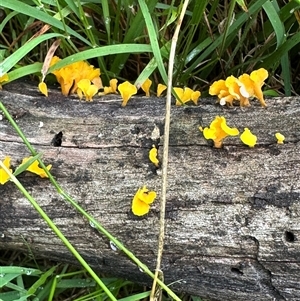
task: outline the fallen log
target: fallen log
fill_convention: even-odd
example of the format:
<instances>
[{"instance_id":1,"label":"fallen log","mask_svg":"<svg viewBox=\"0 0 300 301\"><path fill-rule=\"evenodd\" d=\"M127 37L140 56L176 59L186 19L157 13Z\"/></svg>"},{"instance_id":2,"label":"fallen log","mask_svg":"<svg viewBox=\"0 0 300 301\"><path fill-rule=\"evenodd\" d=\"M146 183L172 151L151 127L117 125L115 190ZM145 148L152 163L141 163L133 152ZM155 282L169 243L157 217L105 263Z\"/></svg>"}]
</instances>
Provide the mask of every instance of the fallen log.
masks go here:
<instances>
[{"instance_id":1,"label":"fallen log","mask_svg":"<svg viewBox=\"0 0 300 301\"><path fill-rule=\"evenodd\" d=\"M300 117L299 98L267 98L268 108L262 108L255 102L248 108L229 108L216 105L212 99L201 99L199 106L172 107L166 217L166 234L162 265L165 281L174 291L185 292L212 300L300 300L300 170ZM160 159L162 154L164 115L164 98L133 97L126 107L122 108L120 97L115 95L97 98L92 102L81 102L74 98L61 96L58 90L51 91L48 99L41 96L35 88L21 83L6 85L0 93L0 98L36 150L43 153L44 162L53 166L51 172L63 188L76 199L78 203L150 268L154 270L157 249L159 210L159 201L155 202L145 217L134 216L131 211L131 201L137 189L144 185L160 193L160 171L148 160L148 153L153 144L158 145ZM80 214L60 197L47 179L43 179L28 173L23 173L18 178L60 229L95 270L141 283L151 284L151 280L120 252L112 250L108 239L96 232ZM31 250L34 254L65 262L75 262L66 248L52 232L20 192L10 182L0 187L0 249ZM209 125L216 115L225 116L229 126L236 126L241 132L246 126L258 136L258 143L253 149L243 145L237 137L226 138L223 149L216 149L204 138L197 127ZM0 122L0 159L7 155L11 156L15 168L29 152L4 116ZM284 145L278 145L274 135L277 131L283 133L286 138ZM59 132L63 133L61 146L56 146L55 136Z\"/></svg>"}]
</instances>

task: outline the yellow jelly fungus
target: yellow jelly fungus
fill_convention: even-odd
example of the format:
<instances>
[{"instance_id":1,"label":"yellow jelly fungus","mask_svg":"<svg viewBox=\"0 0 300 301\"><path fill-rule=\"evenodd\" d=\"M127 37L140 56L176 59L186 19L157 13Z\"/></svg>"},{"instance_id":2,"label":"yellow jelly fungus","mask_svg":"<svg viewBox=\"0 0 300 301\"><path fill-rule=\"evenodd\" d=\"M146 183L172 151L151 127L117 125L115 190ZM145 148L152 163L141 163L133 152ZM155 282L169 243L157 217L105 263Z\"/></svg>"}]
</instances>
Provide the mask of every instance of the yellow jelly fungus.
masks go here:
<instances>
[{"instance_id":1,"label":"yellow jelly fungus","mask_svg":"<svg viewBox=\"0 0 300 301\"><path fill-rule=\"evenodd\" d=\"M252 72L251 71L250 77L254 84L253 85L254 91L254 95L260 102L262 106L266 107L266 104L264 100L263 93L261 89L264 84L264 80L267 79L268 75L268 71L263 68L261 68Z\"/></svg>"},{"instance_id":2,"label":"yellow jelly fungus","mask_svg":"<svg viewBox=\"0 0 300 301\"><path fill-rule=\"evenodd\" d=\"M186 87L183 89L178 87L174 87L174 91L175 91L178 97L176 100L176 105L179 106L186 103L187 102L191 100L192 100L192 96L194 92L193 90L187 87ZM193 96L196 96L197 98L197 94ZM194 99L193 102L195 102Z\"/></svg>"},{"instance_id":3,"label":"yellow jelly fungus","mask_svg":"<svg viewBox=\"0 0 300 301\"><path fill-rule=\"evenodd\" d=\"M139 188L134 197L132 203L132 211L134 215L140 216L144 215L148 213L150 209L150 204L153 203L156 197L156 193L153 191L149 191L146 187L146 186L141 187L143 188Z\"/></svg>"},{"instance_id":4,"label":"yellow jelly fungus","mask_svg":"<svg viewBox=\"0 0 300 301\"><path fill-rule=\"evenodd\" d=\"M137 89L136 86L127 81L126 81L118 86L118 90L120 93L123 100L122 105L122 106L126 106L126 105L128 101L131 97L131 96L136 94L137 93Z\"/></svg>"},{"instance_id":5,"label":"yellow jelly fungus","mask_svg":"<svg viewBox=\"0 0 300 301\"><path fill-rule=\"evenodd\" d=\"M26 170L36 174L40 176L42 178L48 178L48 177L44 170L38 166L39 164L37 160L33 162ZM28 157L23 159L21 164L23 164L28 161L28 160L33 157ZM52 165L49 165L46 167L48 171L51 169Z\"/></svg>"},{"instance_id":6,"label":"yellow jelly fungus","mask_svg":"<svg viewBox=\"0 0 300 301\"><path fill-rule=\"evenodd\" d=\"M111 79L110 82L110 86L113 92L113 93L117 93L117 86L118 80L116 79Z\"/></svg>"},{"instance_id":7,"label":"yellow jelly fungus","mask_svg":"<svg viewBox=\"0 0 300 301\"><path fill-rule=\"evenodd\" d=\"M209 90L209 94L212 95L219 95L219 93L223 90L228 90L228 89L225 84L225 81L221 79L221 80L216 81L210 86Z\"/></svg>"},{"instance_id":8,"label":"yellow jelly fungus","mask_svg":"<svg viewBox=\"0 0 300 301\"><path fill-rule=\"evenodd\" d=\"M0 77L0 89L2 89L2 87L1 83L9 81L9 78L7 74L6 73Z\"/></svg>"},{"instance_id":9,"label":"yellow jelly fungus","mask_svg":"<svg viewBox=\"0 0 300 301\"><path fill-rule=\"evenodd\" d=\"M150 97L150 88L152 84L152 81L150 79L146 79L145 81L141 86L142 90L145 92L147 97Z\"/></svg>"},{"instance_id":10,"label":"yellow jelly fungus","mask_svg":"<svg viewBox=\"0 0 300 301\"><path fill-rule=\"evenodd\" d=\"M181 100L185 103L191 100L191 96L194 91L190 88L189 87L185 87L184 90L183 99Z\"/></svg>"},{"instance_id":11,"label":"yellow jelly fungus","mask_svg":"<svg viewBox=\"0 0 300 301\"><path fill-rule=\"evenodd\" d=\"M55 70L52 72L55 76L61 87L62 94L66 96L77 91L78 86L78 82L83 79L87 79L91 81L98 89L102 88L102 82L100 76L100 69L88 64L88 62L80 61L66 66L60 69ZM60 59L56 56L54 56L51 61L50 66L55 65Z\"/></svg>"},{"instance_id":12,"label":"yellow jelly fungus","mask_svg":"<svg viewBox=\"0 0 300 301\"><path fill-rule=\"evenodd\" d=\"M239 89L241 95L247 98L251 97L254 95L253 82L250 77L250 75L246 74L246 73L240 76L239 77L237 82L240 88Z\"/></svg>"},{"instance_id":13,"label":"yellow jelly fungus","mask_svg":"<svg viewBox=\"0 0 300 301\"><path fill-rule=\"evenodd\" d=\"M239 132L237 128L231 128L226 124L226 120L224 116L216 116L216 118L211 123L209 128L207 127L203 129L203 134L205 139L212 139L214 142L214 147L217 148L221 148L223 143L223 139L224 139L228 136L235 136L239 134ZM198 129L201 131L202 127Z\"/></svg>"},{"instance_id":14,"label":"yellow jelly fungus","mask_svg":"<svg viewBox=\"0 0 300 301\"><path fill-rule=\"evenodd\" d=\"M162 84L158 84L157 89L157 97L160 97L163 92L167 89L167 86Z\"/></svg>"},{"instance_id":15,"label":"yellow jelly fungus","mask_svg":"<svg viewBox=\"0 0 300 301\"><path fill-rule=\"evenodd\" d=\"M212 95L216 95L218 96L220 105L224 105L227 104L231 106L233 106L233 100L236 98L229 93L228 88L225 83L225 80L217 80L219 81L215 81L210 87L209 90L209 94Z\"/></svg>"},{"instance_id":16,"label":"yellow jelly fungus","mask_svg":"<svg viewBox=\"0 0 300 301\"><path fill-rule=\"evenodd\" d=\"M118 93L117 92L117 84L118 80L116 79L111 79L110 81L110 85L109 87L105 86L104 88L104 92L100 92L99 95L114 94Z\"/></svg>"},{"instance_id":17,"label":"yellow jelly fungus","mask_svg":"<svg viewBox=\"0 0 300 301\"><path fill-rule=\"evenodd\" d=\"M193 101L195 105L197 105L199 97L201 96L201 92L199 91L193 91L191 95L191 100Z\"/></svg>"},{"instance_id":18,"label":"yellow jelly fungus","mask_svg":"<svg viewBox=\"0 0 300 301\"><path fill-rule=\"evenodd\" d=\"M229 76L225 81L225 84L228 89L229 94L233 96L235 98L233 99L239 100L240 98L240 89L237 83L237 79L233 76Z\"/></svg>"},{"instance_id":19,"label":"yellow jelly fungus","mask_svg":"<svg viewBox=\"0 0 300 301\"><path fill-rule=\"evenodd\" d=\"M113 93L112 90L112 89L109 85L109 87L106 86L102 89L104 89L104 91L99 93L100 96L109 94Z\"/></svg>"},{"instance_id":20,"label":"yellow jelly fungus","mask_svg":"<svg viewBox=\"0 0 300 301\"><path fill-rule=\"evenodd\" d=\"M78 86L77 93L81 100L83 95L84 95L86 99L86 101L92 101L92 97L98 92L98 88L94 85L90 83L92 82L88 79L83 79L79 81L77 85Z\"/></svg>"},{"instance_id":21,"label":"yellow jelly fungus","mask_svg":"<svg viewBox=\"0 0 300 301\"><path fill-rule=\"evenodd\" d=\"M98 90L102 88L103 88L102 81L100 77L98 76L99 77L94 77L91 81L98 89Z\"/></svg>"},{"instance_id":22,"label":"yellow jelly fungus","mask_svg":"<svg viewBox=\"0 0 300 301\"><path fill-rule=\"evenodd\" d=\"M242 88L244 88L244 86L238 79L233 76L229 76L226 80L225 82L228 89L229 94L232 96L233 100L237 100L240 102L240 106L250 106L248 96L244 96L241 92Z\"/></svg>"},{"instance_id":23,"label":"yellow jelly fungus","mask_svg":"<svg viewBox=\"0 0 300 301\"><path fill-rule=\"evenodd\" d=\"M219 99L220 104L223 105L228 104L232 106L234 100L240 101L240 106L249 106L250 104L249 99L254 97L258 99L262 106L266 106L261 88L264 84L264 80L268 77L268 72L263 68L254 71L250 74L244 74L236 78L234 76L230 76L225 80L220 80L215 82L210 86L209 93L211 95L217 95Z\"/></svg>"},{"instance_id":24,"label":"yellow jelly fungus","mask_svg":"<svg viewBox=\"0 0 300 301\"><path fill-rule=\"evenodd\" d=\"M155 146L154 144L149 152L149 158L152 163L157 167L159 166L159 160L157 158L157 152L158 152L156 147Z\"/></svg>"},{"instance_id":25,"label":"yellow jelly fungus","mask_svg":"<svg viewBox=\"0 0 300 301\"><path fill-rule=\"evenodd\" d=\"M0 184L2 185L6 183L10 178L8 174L5 170L0 167ZM10 162L11 158L7 156L5 157L3 162L4 166L8 168L11 173L12 171L12 169L10 169Z\"/></svg>"},{"instance_id":26,"label":"yellow jelly fungus","mask_svg":"<svg viewBox=\"0 0 300 301\"><path fill-rule=\"evenodd\" d=\"M242 142L250 147L254 147L257 141L257 136L251 133L252 132L248 129L250 128L244 128L244 132L240 135L240 138Z\"/></svg>"},{"instance_id":27,"label":"yellow jelly fungus","mask_svg":"<svg viewBox=\"0 0 300 301\"><path fill-rule=\"evenodd\" d=\"M176 105L181 105L183 102L182 98L183 99L184 92L183 88L177 87L175 87L173 88L177 96L176 99Z\"/></svg>"},{"instance_id":28,"label":"yellow jelly fungus","mask_svg":"<svg viewBox=\"0 0 300 301\"><path fill-rule=\"evenodd\" d=\"M285 136L278 132L274 134L276 135L275 136L277 140L278 145L279 144L283 144L285 139Z\"/></svg>"},{"instance_id":29,"label":"yellow jelly fungus","mask_svg":"<svg viewBox=\"0 0 300 301\"><path fill-rule=\"evenodd\" d=\"M48 97L48 91L47 86L45 82L40 82L38 86L39 91L47 97Z\"/></svg>"},{"instance_id":30,"label":"yellow jelly fungus","mask_svg":"<svg viewBox=\"0 0 300 301\"><path fill-rule=\"evenodd\" d=\"M248 74L242 74L237 80L237 84L239 85L240 99L240 106L242 107L246 106L250 106L249 98L253 97L254 93L253 86L253 82Z\"/></svg>"}]
</instances>

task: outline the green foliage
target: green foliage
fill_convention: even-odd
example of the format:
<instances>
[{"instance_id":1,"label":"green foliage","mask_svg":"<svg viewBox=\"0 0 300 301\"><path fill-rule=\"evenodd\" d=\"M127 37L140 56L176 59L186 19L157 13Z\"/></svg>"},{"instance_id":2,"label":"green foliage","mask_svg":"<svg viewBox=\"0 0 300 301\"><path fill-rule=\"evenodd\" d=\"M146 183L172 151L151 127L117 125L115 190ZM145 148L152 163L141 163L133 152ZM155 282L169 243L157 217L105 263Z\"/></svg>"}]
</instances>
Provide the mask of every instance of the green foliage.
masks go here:
<instances>
[{"instance_id":1,"label":"green foliage","mask_svg":"<svg viewBox=\"0 0 300 301\"><path fill-rule=\"evenodd\" d=\"M54 38L60 37L62 41L57 53L62 58L67 59L60 64L67 64L70 56L79 53L78 59L89 59L92 64L100 67L104 84L114 77L134 81L139 85L149 76L155 83L166 82L166 69L172 36L178 17L178 10L183 1L172 0L161 2L156 0L142 1L125 0L121 1L103 1L99 4L92 0L83 1L59 0L54 1L44 0L11 1L3 0L2 5L5 15L0 26L0 52L5 59L0 65L0 74L10 70L12 80L25 75L37 73L38 67L34 63L43 61ZM270 73L269 86L286 95L299 92L299 78L297 79L300 61L296 45L300 44L299 25L294 13L300 7L299 2L295 0L285 3L280 0L254 0L249 3L242 1L232 1L208 0L200 1L192 0L189 5L177 43L177 53L175 63L173 84L177 86L186 86L203 91L214 81L232 74L236 76L264 66ZM33 29L41 23L35 20L42 20L51 27L47 32L29 42Z\"/></svg>"},{"instance_id":2,"label":"green foliage","mask_svg":"<svg viewBox=\"0 0 300 301\"><path fill-rule=\"evenodd\" d=\"M42 301L63 300L67 299L71 295L77 296L75 300L107 300L107 294L97 284L93 279L89 277L86 271L78 269L68 265L54 266L49 267L50 263L42 262L42 270L34 268L30 268L15 266L4 266L0 267L0 300L7 301L38 300ZM124 298L119 300L126 300L130 301L137 300L148 297L151 292L147 291L143 293L136 293L142 289L129 281L115 278L101 278L102 281L114 296L119 296ZM9 257L7 260L10 261Z\"/></svg>"}]
</instances>

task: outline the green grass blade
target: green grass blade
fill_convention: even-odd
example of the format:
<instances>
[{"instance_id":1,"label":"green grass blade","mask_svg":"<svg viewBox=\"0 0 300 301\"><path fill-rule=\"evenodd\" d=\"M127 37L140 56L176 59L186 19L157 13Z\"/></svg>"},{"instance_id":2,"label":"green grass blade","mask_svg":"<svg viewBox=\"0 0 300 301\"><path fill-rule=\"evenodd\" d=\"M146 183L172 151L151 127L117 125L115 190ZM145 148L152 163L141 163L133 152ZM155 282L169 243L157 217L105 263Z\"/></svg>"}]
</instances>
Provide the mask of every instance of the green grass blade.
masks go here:
<instances>
[{"instance_id":1,"label":"green grass blade","mask_svg":"<svg viewBox=\"0 0 300 301\"><path fill-rule=\"evenodd\" d=\"M134 84L135 86L139 87L144 83L146 79L150 77L151 74L155 71L157 67L157 63L155 58L152 58L145 68L143 70L139 75Z\"/></svg>"},{"instance_id":2,"label":"green grass blade","mask_svg":"<svg viewBox=\"0 0 300 301\"><path fill-rule=\"evenodd\" d=\"M230 27L228 31L228 36L229 36L233 33L238 31L241 26L248 20L249 16L255 13L259 10L260 10L262 6L267 0L257 0L259 1L254 1L252 5L248 8L248 13L242 13L237 19ZM188 67L185 71L185 73L190 74L192 73L195 68L205 60L209 58L210 58L212 53L215 53L216 48L220 46L222 42L224 33L223 34L216 38L199 56L193 63L192 65Z\"/></svg>"},{"instance_id":3,"label":"green grass blade","mask_svg":"<svg viewBox=\"0 0 300 301\"><path fill-rule=\"evenodd\" d=\"M276 2L272 2L268 1L264 3L263 8L265 11L272 26L276 36L277 44L276 49L284 43L286 39L285 29L283 24L280 18L278 13L279 9L278 5L275 0L274 1ZM291 86L290 67L288 53L286 53L288 52L284 53L280 60L282 69L282 76L284 84L285 93L286 97L291 95Z\"/></svg>"},{"instance_id":4,"label":"green grass blade","mask_svg":"<svg viewBox=\"0 0 300 301\"><path fill-rule=\"evenodd\" d=\"M20 298L20 293L16 291L8 291L10 292L6 292L0 293L0 300L7 301L14 301L18 300L19 296Z\"/></svg>"},{"instance_id":5,"label":"green grass blade","mask_svg":"<svg viewBox=\"0 0 300 301\"><path fill-rule=\"evenodd\" d=\"M21 275L31 275L36 276L41 274L42 272L36 269L19 267L11 266L3 266L5 267L0 267L0 276L1 274L0 281L0 288L4 287L6 284L15 278Z\"/></svg>"},{"instance_id":6,"label":"green grass blade","mask_svg":"<svg viewBox=\"0 0 300 301\"><path fill-rule=\"evenodd\" d=\"M146 79L150 77L151 74L155 71L157 67L157 63L155 58L153 57L143 70L139 75L135 82L135 84L138 88L139 87L143 84ZM160 50L162 55L164 58L168 58L169 53L170 49L170 43L165 44Z\"/></svg>"},{"instance_id":7,"label":"green grass blade","mask_svg":"<svg viewBox=\"0 0 300 301\"><path fill-rule=\"evenodd\" d=\"M139 0L140 7L144 17L146 24L150 40L152 51L157 63L160 74L165 84L167 83L167 74L164 65L158 42L157 35L148 7L144 1L145 0Z\"/></svg>"},{"instance_id":8,"label":"green grass blade","mask_svg":"<svg viewBox=\"0 0 300 301\"><path fill-rule=\"evenodd\" d=\"M82 52L71 55L66 58L63 59L56 64L50 68L49 67L48 73L50 73L55 70L75 62L89 59L101 56L111 55L115 54L126 53L135 53L152 52L152 49L150 45L142 44L119 44L117 45L112 45L100 47L83 51Z\"/></svg>"},{"instance_id":9,"label":"green grass blade","mask_svg":"<svg viewBox=\"0 0 300 301\"><path fill-rule=\"evenodd\" d=\"M49 39L54 38L61 37L63 38L64 36L60 34L54 33L48 33L33 39L24 45L8 57L2 62L0 64L0 76L1 76L6 73L13 67L30 51L35 47L41 43Z\"/></svg>"},{"instance_id":10,"label":"green grass blade","mask_svg":"<svg viewBox=\"0 0 300 301\"><path fill-rule=\"evenodd\" d=\"M263 8L265 11L273 27L274 31L276 35L277 43L277 48L284 42L285 38L285 30L283 25L275 8L273 4L268 0L263 4Z\"/></svg>"},{"instance_id":11,"label":"green grass blade","mask_svg":"<svg viewBox=\"0 0 300 301\"><path fill-rule=\"evenodd\" d=\"M1 0L1 6L4 7L8 8L14 11L16 11L31 17L38 20L43 20L44 23L51 25L61 30L65 31L65 29L63 23L56 18L55 18L40 10L36 7L33 7L21 1L19 1L13 0L15 1L7 0ZM82 41L86 44L92 47L92 44L86 39L79 34L74 30L67 26L66 29L69 35L71 35L77 38Z\"/></svg>"},{"instance_id":12,"label":"green grass blade","mask_svg":"<svg viewBox=\"0 0 300 301\"><path fill-rule=\"evenodd\" d=\"M226 40L228 36L228 31L234 18L234 14L235 2L237 1L230 1L230 4L227 16L226 15L226 20L223 33L223 37L220 49L220 53L219 54L221 58L225 47Z\"/></svg>"},{"instance_id":13,"label":"green grass blade","mask_svg":"<svg viewBox=\"0 0 300 301\"><path fill-rule=\"evenodd\" d=\"M75 13L78 18L80 18L80 15L78 6L76 5L74 0L65 0L66 3L68 8L74 13Z\"/></svg>"},{"instance_id":14,"label":"green grass blade","mask_svg":"<svg viewBox=\"0 0 300 301\"><path fill-rule=\"evenodd\" d=\"M79 279L63 279L58 282L56 286L56 288L65 288L63 289L70 288L80 288L93 287L97 286L95 282L90 280L91 279L83 279L77 278Z\"/></svg>"},{"instance_id":15,"label":"green grass blade","mask_svg":"<svg viewBox=\"0 0 300 301\"><path fill-rule=\"evenodd\" d=\"M104 22L107 34L107 43L109 44L111 43L110 39L111 35L111 28L110 30L111 20L109 11L109 7L108 2L107 0L102 0L101 3L102 7L103 17Z\"/></svg>"},{"instance_id":16,"label":"green grass blade","mask_svg":"<svg viewBox=\"0 0 300 301\"><path fill-rule=\"evenodd\" d=\"M247 7L244 1L245 0L236 0L236 1L241 7L244 11L247 11Z\"/></svg>"},{"instance_id":17,"label":"green grass blade","mask_svg":"<svg viewBox=\"0 0 300 301\"><path fill-rule=\"evenodd\" d=\"M282 72L281 75L283 79L284 85L285 95L287 96L291 96L292 87L291 78L290 66L290 62L289 58L288 53L285 53L281 59Z\"/></svg>"},{"instance_id":18,"label":"green grass blade","mask_svg":"<svg viewBox=\"0 0 300 301\"><path fill-rule=\"evenodd\" d=\"M0 33L2 33L4 27L7 23L10 20L20 12L13 11L9 13L3 20L0 25Z\"/></svg>"},{"instance_id":19,"label":"green grass blade","mask_svg":"<svg viewBox=\"0 0 300 301\"><path fill-rule=\"evenodd\" d=\"M22 277L23 276L19 276L15 279L17 280L17 284L15 284L11 282L10 282L6 284L6 288L8 288L12 290L18 291L21 295L25 295L27 294L27 290L25 289L24 288L20 280ZM21 283L21 286L18 285Z\"/></svg>"},{"instance_id":20,"label":"green grass blade","mask_svg":"<svg viewBox=\"0 0 300 301\"><path fill-rule=\"evenodd\" d=\"M123 43L133 43L137 37L138 38L141 35L144 29L144 24L145 24L143 15L141 11L142 10L139 10L132 21L131 21L129 25L130 25L124 37ZM128 53L122 53L117 56L116 56L110 69L110 71L116 75L118 75L123 68L130 54ZM150 16L157 2L156 0L149 0L148 2L147 0L147 5ZM118 23L117 26L119 27Z\"/></svg>"},{"instance_id":21,"label":"green grass blade","mask_svg":"<svg viewBox=\"0 0 300 301\"><path fill-rule=\"evenodd\" d=\"M53 274L57 267L55 266L54 266L48 270L40 276L40 277L28 290L28 296L34 294L38 288L42 286L51 275L53 275Z\"/></svg>"},{"instance_id":22,"label":"green grass blade","mask_svg":"<svg viewBox=\"0 0 300 301\"><path fill-rule=\"evenodd\" d=\"M0 277L0 288L1 288L7 285L10 281L14 279L20 275L19 273L16 274L12 273L8 274L0 273L0 274L4 276Z\"/></svg>"},{"instance_id":23,"label":"green grass blade","mask_svg":"<svg viewBox=\"0 0 300 301\"><path fill-rule=\"evenodd\" d=\"M23 172L35 161L40 158L42 154L40 153L35 156L31 158L23 164L22 164L19 166L17 168L14 172L14 176L16 176Z\"/></svg>"},{"instance_id":24,"label":"green grass blade","mask_svg":"<svg viewBox=\"0 0 300 301\"><path fill-rule=\"evenodd\" d=\"M201 1L195 1L192 14L191 24L194 25L199 25L201 20L202 20L203 16L203 14L207 5L209 1L207 0L203 0Z\"/></svg>"},{"instance_id":25,"label":"green grass blade","mask_svg":"<svg viewBox=\"0 0 300 301\"><path fill-rule=\"evenodd\" d=\"M146 298L150 296L151 291L146 291L148 292L145 292L137 294L127 297L119 299L117 300L120 301L135 301L140 300Z\"/></svg>"},{"instance_id":26,"label":"green grass blade","mask_svg":"<svg viewBox=\"0 0 300 301\"><path fill-rule=\"evenodd\" d=\"M271 69L271 68L274 63L275 62L280 61L280 60L284 55L285 54L295 46L299 44L300 44L300 32L298 32L295 34L289 39L285 42L275 51L271 55L267 57L263 57L261 62L258 67L263 67L267 69Z\"/></svg>"},{"instance_id":27,"label":"green grass blade","mask_svg":"<svg viewBox=\"0 0 300 301\"><path fill-rule=\"evenodd\" d=\"M17 79L21 78L25 76L37 73L40 73L43 65L43 63L33 63L35 64L27 65L22 67L18 67L18 68L13 70L8 73L9 81L10 82ZM2 84L2 85L6 84L6 82Z\"/></svg>"}]
</instances>

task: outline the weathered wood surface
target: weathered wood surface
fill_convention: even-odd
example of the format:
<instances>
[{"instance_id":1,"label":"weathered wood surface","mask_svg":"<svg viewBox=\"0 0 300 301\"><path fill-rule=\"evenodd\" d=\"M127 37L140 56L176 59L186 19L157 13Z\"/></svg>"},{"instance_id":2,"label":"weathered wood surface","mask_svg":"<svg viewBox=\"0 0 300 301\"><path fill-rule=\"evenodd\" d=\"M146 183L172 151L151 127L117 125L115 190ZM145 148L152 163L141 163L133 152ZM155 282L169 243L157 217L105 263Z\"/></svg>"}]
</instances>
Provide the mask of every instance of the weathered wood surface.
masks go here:
<instances>
[{"instance_id":1,"label":"weathered wood surface","mask_svg":"<svg viewBox=\"0 0 300 301\"><path fill-rule=\"evenodd\" d=\"M300 118L300 98L274 98L267 100L268 107L264 110L256 102L249 108L226 108L214 105L214 100L202 100L197 107L172 107L168 192L167 199L165 251L162 266L166 283L176 282L170 286L176 291L198 295L211 300L300 300ZM43 156L45 163L53 165L52 173L64 189L78 200L79 204L95 217L115 236L119 239L150 268L154 269L157 247L159 208L158 200L154 203L149 214L141 219L131 213L131 200L137 188L145 184L159 193L161 180L159 174L148 161L148 153L152 143L163 143L164 99L134 97L125 108L121 108L119 96L106 96L91 103L81 102L74 98L63 98L59 92L51 91L48 99L40 96L35 87L30 89L22 84L7 86L0 93L0 98L15 117L28 139ZM152 281L122 254L111 249L106 238L98 234L72 207L59 197L48 181L29 174L19 175L20 180L76 248L96 270L144 283ZM11 182L0 187L0 248L31 249L35 254L63 261L75 262L66 249ZM228 121L228 125L240 128L249 127L258 137L258 145L251 149L242 144L237 137L226 140L224 148L219 150L211 147L198 130L198 125L207 126L216 115L224 115ZM6 119L1 119L0 124L0 159L9 154L15 167L25 155L29 154ZM50 143L55 133L63 132L62 147L52 147ZM273 134L278 130L286 136L286 143L278 146ZM160 131L160 140L153 140L158 127Z\"/></svg>"}]
</instances>

